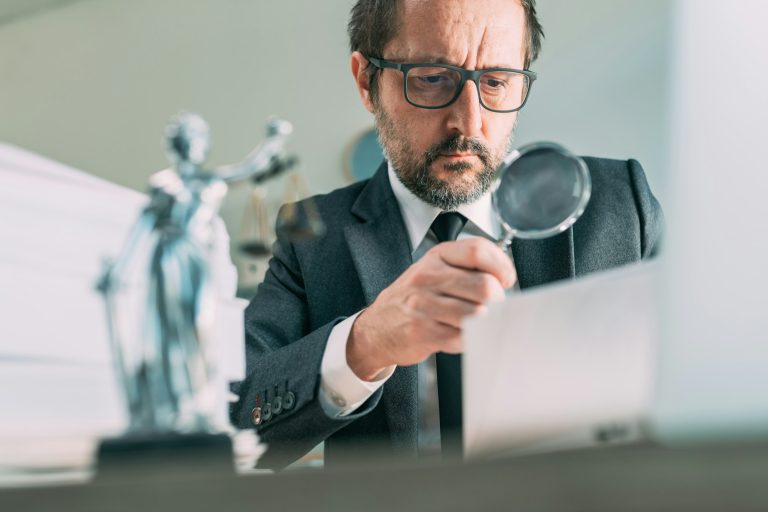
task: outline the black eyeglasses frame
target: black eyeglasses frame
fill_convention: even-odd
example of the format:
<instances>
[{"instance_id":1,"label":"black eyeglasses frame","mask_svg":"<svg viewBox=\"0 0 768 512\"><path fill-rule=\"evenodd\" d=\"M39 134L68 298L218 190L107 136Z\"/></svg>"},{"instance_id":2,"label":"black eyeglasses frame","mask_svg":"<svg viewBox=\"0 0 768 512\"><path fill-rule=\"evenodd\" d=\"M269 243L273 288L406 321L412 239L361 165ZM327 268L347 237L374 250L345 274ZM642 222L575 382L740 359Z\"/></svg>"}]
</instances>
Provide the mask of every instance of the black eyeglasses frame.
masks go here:
<instances>
[{"instance_id":1,"label":"black eyeglasses frame","mask_svg":"<svg viewBox=\"0 0 768 512\"><path fill-rule=\"evenodd\" d=\"M509 68L490 68L475 70L468 70L457 66L440 63L399 63L375 57L366 57L369 63L380 70L387 69L400 70L403 74L403 93L407 102L415 107L434 110L444 108L454 103L461 94L467 81L471 81L475 83L480 104L489 111L500 113L509 113L521 110L527 103L533 83L538 76L534 71ZM407 78L408 72L412 69L421 67L441 67L452 70L460 74L461 78L454 97L444 104L437 106L427 106L416 104L408 96L408 82ZM496 71L511 72L524 75L528 78L526 91L521 105L515 109L507 110L499 110L488 107L483 101L478 80L483 73Z\"/></svg>"}]
</instances>

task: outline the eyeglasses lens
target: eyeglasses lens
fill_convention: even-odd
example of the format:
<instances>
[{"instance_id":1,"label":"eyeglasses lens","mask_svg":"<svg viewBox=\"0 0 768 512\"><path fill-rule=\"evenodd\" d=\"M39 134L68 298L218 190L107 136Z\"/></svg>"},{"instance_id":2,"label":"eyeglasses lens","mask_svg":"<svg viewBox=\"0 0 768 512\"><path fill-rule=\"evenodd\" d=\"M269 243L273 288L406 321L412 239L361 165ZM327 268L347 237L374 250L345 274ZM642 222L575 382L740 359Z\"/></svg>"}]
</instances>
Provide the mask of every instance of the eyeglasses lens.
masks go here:
<instances>
[{"instance_id":1,"label":"eyeglasses lens","mask_svg":"<svg viewBox=\"0 0 768 512\"><path fill-rule=\"evenodd\" d=\"M452 102L457 95L461 80L461 74L454 70L438 66L420 66L410 70L407 75L406 90L408 100L415 105L425 107L442 107ZM484 106L493 110L507 111L517 109L523 104L528 88L528 77L521 73L502 71L489 71L480 75L478 88L481 99Z\"/></svg>"}]
</instances>

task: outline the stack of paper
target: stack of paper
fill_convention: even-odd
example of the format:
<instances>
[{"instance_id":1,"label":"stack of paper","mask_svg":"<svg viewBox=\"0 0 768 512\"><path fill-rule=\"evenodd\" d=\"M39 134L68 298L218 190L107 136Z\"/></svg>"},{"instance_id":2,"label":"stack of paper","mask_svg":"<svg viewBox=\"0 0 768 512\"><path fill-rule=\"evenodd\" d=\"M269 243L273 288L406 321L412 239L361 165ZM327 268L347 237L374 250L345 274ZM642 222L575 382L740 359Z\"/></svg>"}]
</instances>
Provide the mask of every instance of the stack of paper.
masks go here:
<instances>
[{"instance_id":1,"label":"stack of paper","mask_svg":"<svg viewBox=\"0 0 768 512\"><path fill-rule=\"evenodd\" d=\"M631 441L639 435L638 428L648 414L652 390L652 365L657 330L654 300L655 264L643 264L516 294L491 308L488 314L468 320L464 327L464 429L466 454L471 457L591 446L602 443Z\"/></svg>"}]
</instances>

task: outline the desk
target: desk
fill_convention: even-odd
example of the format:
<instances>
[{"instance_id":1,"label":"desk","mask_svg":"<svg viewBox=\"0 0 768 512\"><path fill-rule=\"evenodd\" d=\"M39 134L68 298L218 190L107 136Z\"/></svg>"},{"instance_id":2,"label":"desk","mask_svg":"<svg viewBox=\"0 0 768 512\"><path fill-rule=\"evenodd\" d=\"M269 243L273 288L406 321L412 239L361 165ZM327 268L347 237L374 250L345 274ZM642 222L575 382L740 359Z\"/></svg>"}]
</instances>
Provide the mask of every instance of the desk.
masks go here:
<instances>
[{"instance_id":1,"label":"desk","mask_svg":"<svg viewBox=\"0 0 768 512\"><path fill-rule=\"evenodd\" d=\"M242 510L372 511L401 512L405 510L446 511L602 511L677 510L732 512L738 510L768 510L768 443L743 445L670 448L635 446L587 450L451 466L419 465L360 470L311 470L273 475L240 475L208 473L198 467L186 474L166 474L147 468L122 480L75 485L0 490L0 511L68 510L85 512L124 511L152 512L169 510L219 512Z\"/></svg>"}]
</instances>

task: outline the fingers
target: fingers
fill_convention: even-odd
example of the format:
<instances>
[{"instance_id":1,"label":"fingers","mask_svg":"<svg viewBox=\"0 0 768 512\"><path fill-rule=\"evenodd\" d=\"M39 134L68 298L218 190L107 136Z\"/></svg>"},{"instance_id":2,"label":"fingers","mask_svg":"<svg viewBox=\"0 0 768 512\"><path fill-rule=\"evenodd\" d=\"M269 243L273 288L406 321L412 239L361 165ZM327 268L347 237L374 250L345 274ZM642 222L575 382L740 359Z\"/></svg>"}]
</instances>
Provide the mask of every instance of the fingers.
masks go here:
<instances>
[{"instance_id":1,"label":"fingers","mask_svg":"<svg viewBox=\"0 0 768 512\"><path fill-rule=\"evenodd\" d=\"M481 313L488 301L504 299L504 289L515 284L516 276L512 262L503 251L487 240L477 238L440 244L432 249L382 292L368 309L357 318L350 333L347 348L348 362L357 375L376 375L378 370L396 364L403 366L419 363L435 352L456 353L462 352L461 325L464 318Z\"/></svg>"},{"instance_id":2,"label":"fingers","mask_svg":"<svg viewBox=\"0 0 768 512\"><path fill-rule=\"evenodd\" d=\"M406 281L408 286L436 295L442 295L471 302L477 304L484 304L490 301L504 300L504 289L496 277L488 273L449 266L440 261L438 265L424 265L417 268L413 266Z\"/></svg>"},{"instance_id":3,"label":"fingers","mask_svg":"<svg viewBox=\"0 0 768 512\"><path fill-rule=\"evenodd\" d=\"M428 328L429 334L429 339L433 340L429 353L445 352L446 353L457 354L462 352L461 330L457 328L436 322L432 322Z\"/></svg>"},{"instance_id":4,"label":"fingers","mask_svg":"<svg viewBox=\"0 0 768 512\"><path fill-rule=\"evenodd\" d=\"M437 288L441 294L471 302L477 304L485 304L489 302L499 301L503 301L505 297L505 291L498 279L493 275L483 272L472 270L466 270L455 268L451 268L443 273L442 279Z\"/></svg>"},{"instance_id":5,"label":"fingers","mask_svg":"<svg viewBox=\"0 0 768 512\"><path fill-rule=\"evenodd\" d=\"M472 238L459 241L439 244L432 249L446 264L455 267L487 273L495 277L504 289L514 285L517 278L514 267L509 257L499 248L491 242L482 238Z\"/></svg>"},{"instance_id":6,"label":"fingers","mask_svg":"<svg viewBox=\"0 0 768 512\"><path fill-rule=\"evenodd\" d=\"M411 310L407 314L416 316L420 316L456 329L460 329L462 321L466 316L477 315L484 311L487 308L481 303L443 295L438 295L431 293L421 293L413 295L405 300L405 306Z\"/></svg>"}]
</instances>

